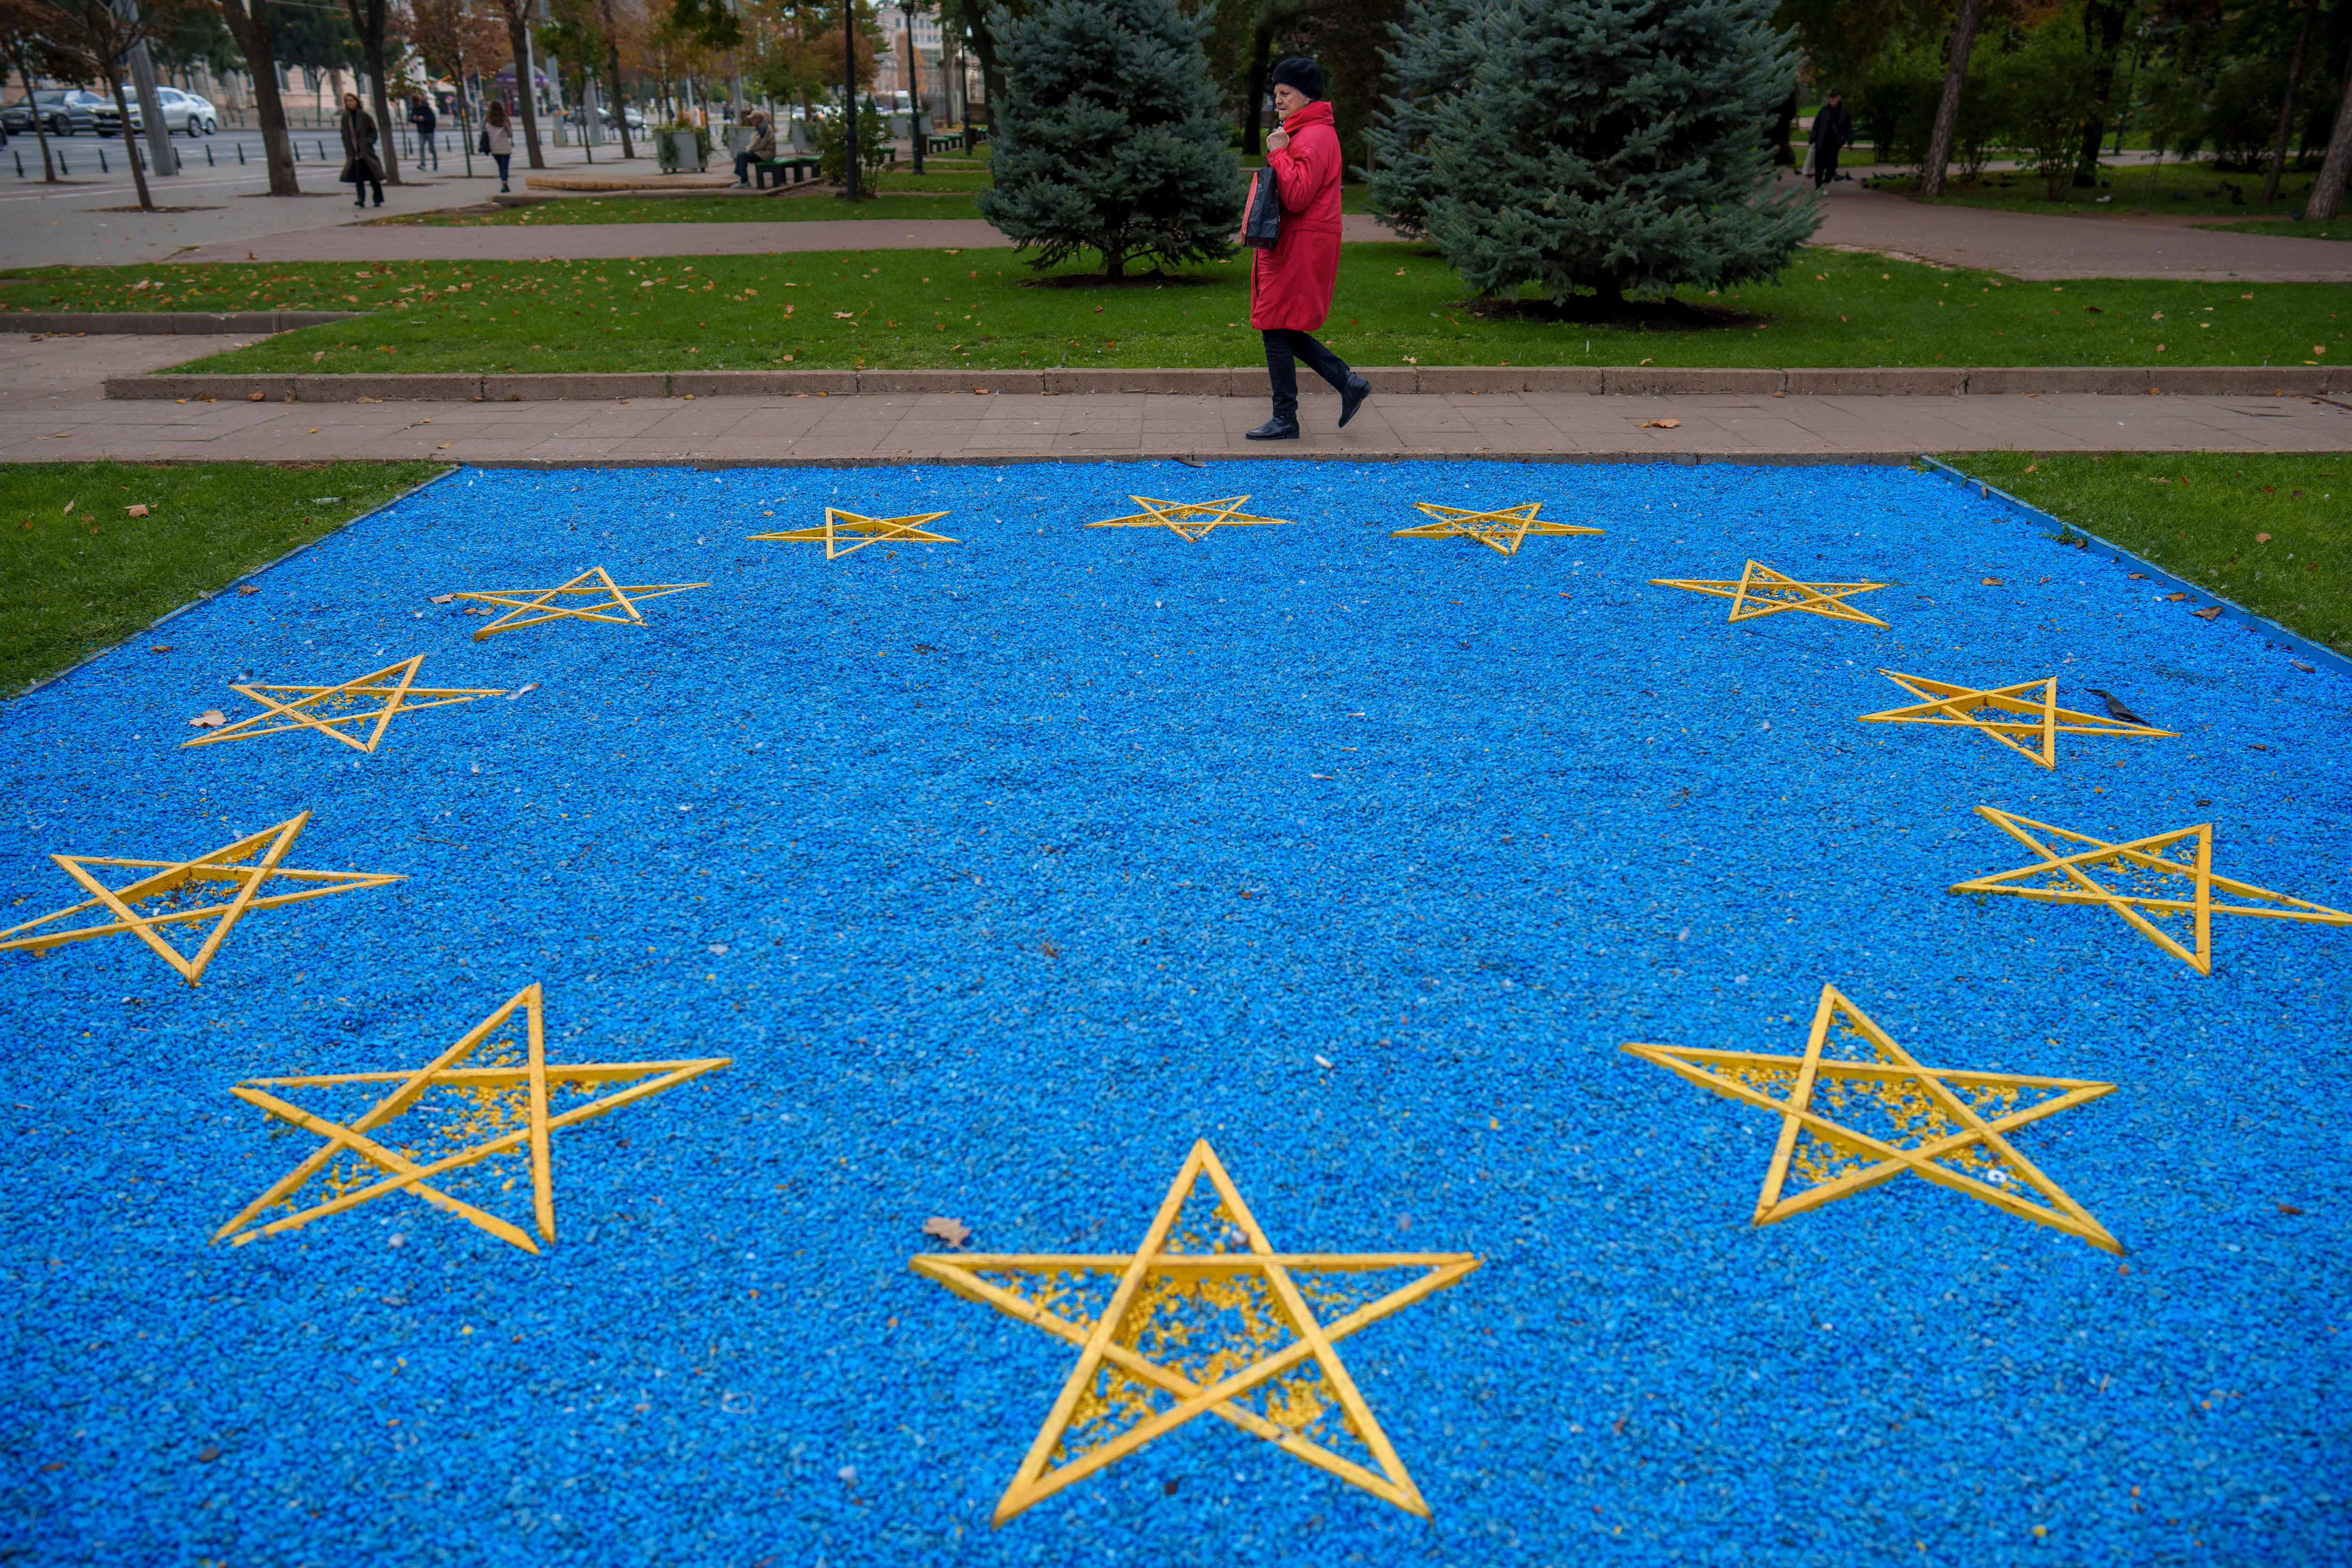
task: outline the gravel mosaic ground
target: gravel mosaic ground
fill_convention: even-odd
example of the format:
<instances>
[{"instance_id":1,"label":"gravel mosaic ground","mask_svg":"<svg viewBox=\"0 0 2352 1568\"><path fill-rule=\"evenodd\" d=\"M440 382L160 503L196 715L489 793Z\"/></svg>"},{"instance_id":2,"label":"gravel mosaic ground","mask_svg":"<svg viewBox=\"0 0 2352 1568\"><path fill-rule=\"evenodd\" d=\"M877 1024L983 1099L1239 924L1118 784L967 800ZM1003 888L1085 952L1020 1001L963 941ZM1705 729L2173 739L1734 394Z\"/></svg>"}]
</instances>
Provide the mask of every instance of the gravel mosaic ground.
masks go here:
<instances>
[{"instance_id":1,"label":"gravel mosaic ground","mask_svg":"<svg viewBox=\"0 0 2352 1568\"><path fill-rule=\"evenodd\" d=\"M1261 464L824 471L457 473L0 715L0 894L19 921L78 897L49 853L182 858L310 810L289 866L404 873L406 881L247 915L193 991L129 937L4 954L6 1358L0 1429L0 1552L13 1561L202 1563L2326 1563L2347 1559L2347 931L2223 919L2204 979L2106 914L1944 891L2032 858L1971 811L1985 804L2119 840L2210 820L2219 872L2347 909L2352 684L2157 596L1946 483L1902 469ZM1055 1341L910 1273L927 1217L958 1217L988 1252L1128 1251L1203 1136L1280 1247L1477 1252L1480 1270L1340 1347L1435 1515L1426 1525L1218 1421L1198 1420L993 1531L988 1519L1073 1360ZM400 1194L244 1247L209 1238L314 1146L227 1092L255 1077L415 1069L533 981L553 1062L730 1058L730 1064L552 1138L556 1237L536 1257ZM1778 1123L1619 1051L1627 1040L1798 1055L1822 984L1832 981L1924 1062L2116 1083L2015 1142L2124 1245L2121 1258L1908 1176L1760 1230L1748 1224ZM2064 742L2049 773L1975 736L1855 723L1906 700L1877 667L1942 679L2104 687L2182 739ZM423 651L425 685L535 689L400 717L373 756L300 733L178 751L201 710L253 710L225 681L331 683ZM645 629L563 622L476 642L453 589L550 585L600 563L625 584L710 583L648 604ZM1856 600L1891 630L1792 614L1727 626L1725 605L1644 579L1735 576L1750 555L1796 575L1886 582ZM1390 540L1414 500L1544 508L1605 535L1531 539L1513 560L1463 541ZM860 551L744 541L832 502L870 514L942 510L953 543ZM1241 493L1284 529L1083 531L1147 496ZM528 1227L528 1165L475 1169L463 1196ZM383 1089L302 1100L345 1117Z\"/></svg>"}]
</instances>

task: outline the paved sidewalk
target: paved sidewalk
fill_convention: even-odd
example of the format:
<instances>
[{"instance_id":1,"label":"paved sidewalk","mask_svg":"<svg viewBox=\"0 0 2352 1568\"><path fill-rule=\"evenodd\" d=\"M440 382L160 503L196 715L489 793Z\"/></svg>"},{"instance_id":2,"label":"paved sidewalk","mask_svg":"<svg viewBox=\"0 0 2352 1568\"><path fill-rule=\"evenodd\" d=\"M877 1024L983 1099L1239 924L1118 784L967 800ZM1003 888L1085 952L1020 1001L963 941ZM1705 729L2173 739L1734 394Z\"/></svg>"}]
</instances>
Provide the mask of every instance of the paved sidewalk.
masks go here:
<instances>
[{"instance_id":1,"label":"paved sidewalk","mask_svg":"<svg viewBox=\"0 0 2352 1568\"><path fill-rule=\"evenodd\" d=\"M105 401L99 396L100 373L127 374L186 355L184 340L121 338L26 341L0 338L8 391L0 396L0 460L436 458L488 463L622 464L697 461L733 464L1003 461L1051 457L1494 457L1737 460L1902 459L1921 452L1984 449L2333 451L2352 449L2352 412L2335 402L2303 397L2044 395L1896 396L1621 395L1557 393L1376 395L1346 432L1334 429L1337 403L1327 392L1304 398L1305 440L1267 446L1243 439L1266 411L1255 398L1131 393L647 398L610 402L193 403Z\"/></svg>"},{"instance_id":2,"label":"paved sidewalk","mask_svg":"<svg viewBox=\"0 0 2352 1568\"><path fill-rule=\"evenodd\" d=\"M1944 265L1994 268L2029 280L2103 277L2232 281L2352 281L2352 243L2195 229L2168 214L2143 219L2056 216L1922 205L1897 195L1842 184L1832 186L1817 243L1874 251ZM630 258L688 255L750 255L830 250L1005 247L1006 238L981 219L813 219L808 221L434 227L325 226L186 250L177 260L350 261ZM1393 241L1398 237L1370 216L1349 214L1342 222L1349 241Z\"/></svg>"}]
</instances>

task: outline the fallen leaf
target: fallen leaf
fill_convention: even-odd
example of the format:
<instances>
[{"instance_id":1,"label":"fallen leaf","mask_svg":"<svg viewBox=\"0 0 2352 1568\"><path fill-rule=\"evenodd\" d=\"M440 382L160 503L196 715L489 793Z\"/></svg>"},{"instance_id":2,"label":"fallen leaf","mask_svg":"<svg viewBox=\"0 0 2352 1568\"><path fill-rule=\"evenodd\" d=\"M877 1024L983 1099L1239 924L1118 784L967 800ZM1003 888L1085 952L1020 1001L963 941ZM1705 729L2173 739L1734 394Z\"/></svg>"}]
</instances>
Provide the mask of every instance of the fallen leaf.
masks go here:
<instances>
[{"instance_id":1,"label":"fallen leaf","mask_svg":"<svg viewBox=\"0 0 2352 1568\"><path fill-rule=\"evenodd\" d=\"M538 689L538 682L529 682L507 695L509 701L517 700L522 695Z\"/></svg>"},{"instance_id":2,"label":"fallen leaf","mask_svg":"<svg viewBox=\"0 0 2352 1568\"><path fill-rule=\"evenodd\" d=\"M263 391L256 390L247 395L247 401L259 402L266 400L266 395Z\"/></svg>"},{"instance_id":3,"label":"fallen leaf","mask_svg":"<svg viewBox=\"0 0 2352 1568\"><path fill-rule=\"evenodd\" d=\"M454 594L432 596L429 602L436 604L446 604L451 602L455 597Z\"/></svg>"},{"instance_id":4,"label":"fallen leaf","mask_svg":"<svg viewBox=\"0 0 2352 1568\"><path fill-rule=\"evenodd\" d=\"M942 1241L951 1247L961 1249L970 1241L972 1232L959 1220L951 1217L935 1216L926 1219L921 1227L921 1234Z\"/></svg>"},{"instance_id":5,"label":"fallen leaf","mask_svg":"<svg viewBox=\"0 0 2352 1568\"><path fill-rule=\"evenodd\" d=\"M151 645L149 650L152 654L162 654L171 652L174 645Z\"/></svg>"},{"instance_id":6,"label":"fallen leaf","mask_svg":"<svg viewBox=\"0 0 2352 1568\"><path fill-rule=\"evenodd\" d=\"M125 508L126 515L132 518L142 518L150 515L150 509L146 504L142 503L129 506Z\"/></svg>"},{"instance_id":7,"label":"fallen leaf","mask_svg":"<svg viewBox=\"0 0 2352 1568\"><path fill-rule=\"evenodd\" d=\"M2297 1206L2284 1204L2275 1204L2274 1205L2282 1215L2302 1215L2305 1211Z\"/></svg>"},{"instance_id":8,"label":"fallen leaf","mask_svg":"<svg viewBox=\"0 0 2352 1568\"><path fill-rule=\"evenodd\" d=\"M2267 745L2263 743L2250 743L2250 749L2260 751L2267 751Z\"/></svg>"},{"instance_id":9,"label":"fallen leaf","mask_svg":"<svg viewBox=\"0 0 2352 1568\"><path fill-rule=\"evenodd\" d=\"M2254 536L2257 543L2266 543L2272 541L2273 535L2267 532L2259 532Z\"/></svg>"},{"instance_id":10,"label":"fallen leaf","mask_svg":"<svg viewBox=\"0 0 2352 1568\"><path fill-rule=\"evenodd\" d=\"M211 1463L218 1458L220 1451L216 1447L207 1446L197 1452L196 1458L199 1462Z\"/></svg>"},{"instance_id":11,"label":"fallen leaf","mask_svg":"<svg viewBox=\"0 0 2352 1568\"><path fill-rule=\"evenodd\" d=\"M2039 464L2031 464L2022 471L2028 473L2032 473L2039 471Z\"/></svg>"},{"instance_id":12,"label":"fallen leaf","mask_svg":"<svg viewBox=\"0 0 2352 1568\"><path fill-rule=\"evenodd\" d=\"M2315 666L2301 660L2290 659L2290 664L2297 669L2305 673L2312 673L2315 671Z\"/></svg>"},{"instance_id":13,"label":"fallen leaf","mask_svg":"<svg viewBox=\"0 0 2352 1568\"><path fill-rule=\"evenodd\" d=\"M1981 585L1997 586L2004 585L2002 580L1991 577L1985 577L1980 579Z\"/></svg>"},{"instance_id":14,"label":"fallen leaf","mask_svg":"<svg viewBox=\"0 0 2352 1568\"><path fill-rule=\"evenodd\" d=\"M855 320L854 312L836 311L832 312L834 319L842 320Z\"/></svg>"},{"instance_id":15,"label":"fallen leaf","mask_svg":"<svg viewBox=\"0 0 2352 1568\"><path fill-rule=\"evenodd\" d=\"M2148 580L2145 574L2131 573L2126 574L2129 580L2141 581Z\"/></svg>"},{"instance_id":16,"label":"fallen leaf","mask_svg":"<svg viewBox=\"0 0 2352 1568\"><path fill-rule=\"evenodd\" d=\"M78 502L77 500L69 500L62 510L61 515L70 515Z\"/></svg>"},{"instance_id":17,"label":"fallen leaf","mask_svg":"<svg viewBox=\"0 0 2352 1568\"><path fill-rule=\"evenodd\" d=\"M220 726L226 722L225 713L218 709L208 710L187 721L194 727L213 728Z\"/></svg>"},{"instance_id":18,"label":"fallen leaf","mask_svg":"<svg viewBox=\"0 0 2352 1568\"><path fill-rule=\"evenodd\" d=\"M239 596L249 596L257 594L258 590L257 586L248 584L240 585L237 590Z\"/></svg>"},{"instance_id":19,"label":"fallen leaf","mask_svg":"<svg viewBox=\"0 0 2352 1568\"><path fill-rule=\"evenodd\" d=\"M2174 481L2168 478L2154 476L2149 476L2150 482L2168 485Z\"/></svg>"},{"instance_id":20,"label":"fallen leaf","mask_svg":"<svg viewBox=\"0 0 2352 1568\"><path fill-rule=\"evenodd\" d=\"M1645 420L1641 427L1654 427L1665 429L1678 428L1682 421L1673 418Z\"/></svg>"},{"instance_id":21,"label":"fallen leaf","mask_svg":"<svg viewBox=\"0 0 2352 1568\"><path fill-rule=\"evenodd\" d=\"M2177 592L2165 596L2166 602L2181 602L2189 596L2184 593Z\"/></svg>"},{"instance_id":22,"label":"fallen leaf","mask_svg":"<svg viewBox=\"0 0 2352 1568\"><path fill-rule=\"evenodd\" d=\"M2192 612L2196 616L2210 621L2216 619L2222 612L2221 606L2216 605L2203 610Z\"/></svg>"}]
</instances>

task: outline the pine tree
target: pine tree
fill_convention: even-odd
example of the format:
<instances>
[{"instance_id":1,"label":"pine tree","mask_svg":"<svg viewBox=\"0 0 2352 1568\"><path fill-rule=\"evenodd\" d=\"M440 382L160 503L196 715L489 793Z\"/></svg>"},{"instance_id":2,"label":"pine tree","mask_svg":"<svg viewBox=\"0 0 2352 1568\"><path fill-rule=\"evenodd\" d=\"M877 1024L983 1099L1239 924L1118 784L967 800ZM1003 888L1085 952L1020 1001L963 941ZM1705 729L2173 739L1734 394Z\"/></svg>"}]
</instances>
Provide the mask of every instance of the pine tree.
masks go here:
<instances>
[{"instance_id":1,"label":"pine tree","mask_svg":"<svg viewBox=\"0 0 2352 1568\"><path fill-rule=\"evenodd\" d=\"M1405 22L1389 29L1403 46L1401 51L1382 54L1399 89L1365 134L1373 157L1366 177L1370 209L1401 235L1418 238L1426 233L1427 205L1436 190L1429 139L1437 125L1441 106L1472 79L1476 64L1468 24L1473 12L1472 0L1412 0Z\"/></svg>"},{"instance_id":2,"label":"pine tree","mask_svg":"<svg viewBox=\"0 0 2352 1568\"><path fill-rule=\"evenodd\" d=\"M1240 220L1244 186L1226 141L1221 100L1202 49L1202 24L1184 17L1173 0L1053 0L1030 15L1004 23L996 43L1007 86L995 130L994 187L977 196L981 215L1023 247L1042 247L1031 265L1047 268L1089 247L1102 254L1106 274L1117 279L1135 257L1164 264L1223 258Z\"/></svg>"},{"instance_id":3,"label":"pine tree","mask_svg":"<svg viewBox=\"0 0 2352 1568\"><path fill-rule=\"evenodd\" d=\"M1397 145L1374 180L1375 206L1408 222L1416 217L1465 282L1481 295L1508 295L1533 282L1556 304L1589 291L1613 307L1629 292L1727 284L1772 277L1821 223L1817 201L1802 188L1776 189L1768 133L1797 72L1790 37L1772 30L1773 0L1503 0L1474 9L1452 0L1423 0L1440 27L1429 34L1401 28L1400 82L1430 84L1412 100L1392 100L1384 135Z\"/></svg>"}]
</instances>

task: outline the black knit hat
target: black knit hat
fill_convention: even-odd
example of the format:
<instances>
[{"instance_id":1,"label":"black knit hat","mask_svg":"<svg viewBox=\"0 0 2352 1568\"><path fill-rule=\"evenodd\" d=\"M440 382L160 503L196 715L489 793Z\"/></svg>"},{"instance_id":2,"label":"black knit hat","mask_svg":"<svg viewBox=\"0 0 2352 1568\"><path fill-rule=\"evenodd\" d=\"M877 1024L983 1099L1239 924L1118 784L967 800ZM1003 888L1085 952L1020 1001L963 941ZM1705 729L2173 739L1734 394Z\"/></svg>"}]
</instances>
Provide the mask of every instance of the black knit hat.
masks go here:
<instances>
[{"instance_id":1,"label":"black knit hat","mask_svg":"<svg viewBox=\"0 0 2352 1568\"><path fill-rule=\"evenodd\" d=\"M1320 68L1313 60L1301 57L1295 57L1282 60L1274 68L1271 78L1271 86L1290 86L1312 100L1321 100L1324 96L1324 78Z\"/></svg>"}]
</instances>

